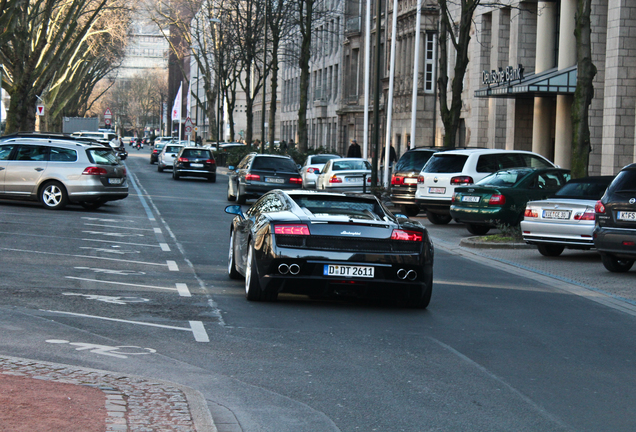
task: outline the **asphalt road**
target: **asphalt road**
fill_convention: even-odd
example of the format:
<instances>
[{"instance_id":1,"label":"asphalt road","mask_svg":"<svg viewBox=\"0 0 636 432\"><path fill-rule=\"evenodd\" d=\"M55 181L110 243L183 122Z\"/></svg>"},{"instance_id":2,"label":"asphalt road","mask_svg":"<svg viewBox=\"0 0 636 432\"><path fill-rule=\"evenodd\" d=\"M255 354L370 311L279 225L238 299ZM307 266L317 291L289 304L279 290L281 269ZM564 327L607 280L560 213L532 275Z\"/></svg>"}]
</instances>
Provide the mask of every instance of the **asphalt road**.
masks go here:
<instances>
[{"instance_id":1,"label":"asphalt road","mask_svg":"<svg viewBox=\"0 0 636 432\"><path fill-rule=\"evenodd\" d=\"M227 279L226 270L230 215L225 214L227 177L219 175L216 184L200 179L172 180L170 172L158 173L146 150L132 150L126 162L132 182L129 198L90 212L77 207L55 212L45 210L35 203L0 202L0 354L108 370L179 382L203 392L211 407L222 407L243 431L299 432L313 431L635 431L636 376L634 366L636 319L631 315L556 288L544 281L502 271L439 248L436 252L434 292L430 307L425 312L369 302L311 301L301 296L282 295L277 303L253 303L245 301L243 283Z\"/></svg>"}]
</instances>

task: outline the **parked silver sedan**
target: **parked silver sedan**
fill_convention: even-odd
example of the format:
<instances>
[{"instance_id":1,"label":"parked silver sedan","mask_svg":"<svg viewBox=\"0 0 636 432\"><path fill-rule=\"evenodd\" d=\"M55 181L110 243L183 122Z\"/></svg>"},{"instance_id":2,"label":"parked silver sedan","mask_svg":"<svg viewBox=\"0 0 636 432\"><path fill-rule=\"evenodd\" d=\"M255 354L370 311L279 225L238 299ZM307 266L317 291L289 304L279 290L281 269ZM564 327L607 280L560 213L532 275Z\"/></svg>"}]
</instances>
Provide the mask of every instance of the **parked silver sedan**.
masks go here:
<instances>
[{"instance_id":1,"label":"parked silver sedan","mask_svg":"<svg viewBox=\"0 0 636 432\"><path fill-rule=\"evenodd\" d=\"M333 192L363 192L365 188L365 181L367 193L370 189L371 184L371 166L368 161L360 158L341 158L328 160L318 176L316 183L316 189Z\"/></svg>"},{"instance_id":2,"label":"parked silver sedan","mask_svg":"<svg viewBox=\"0 0 636 432\"><path fill-rule=\"evenodd\" d=\"M88 209L95 209L109 201L122 199L128 197L127 173L125 167L112 149L104 146L60 139L26 138L13 138L0 141L0 198L8 199L39 200L46 209L61 209L69 203L77 203Z\"/></svg>"},{"instance_id":3,"label":"parked silver sedan","mask_svg":"<svg viewBox=\"0 0 636 432\"><path fill-rule=\"evenodd\" d=\"M179 152L185 145L171 143L166 145L159 154L157 161L157 168L159 172L163 172L164 169L168 168L172 168L174 165L174 161L177 156Z\"/></svg>"},{"instance_id":4,"label":"parked silver sedan","mask_svg":"<svg viewBox=\"0 0 636 432\"><path fill-rule=\"evenodd\" d=\"M565 185L551 198L544 200L527 202L523 220L520 224L525 243L537 245L539 252L545 256L559 256L565 248L578 249L590 249L594 247L593 232L595 225L595 204L602 196L612 180L613 176L602 176L598 177L589 177L572 180Z\"/></svg>"},{"instance_id":5,"label":"parked silver sedan","mask_svg":"<svg viewBox=\"0 0 636 432\"><path fill-rule=\"evenodd\" d=\"M334 154L316 154L314 155L309 155L305 161L301 169L302 187L305 189L312 189L316 187L316 180L321 170L328 160L340 158L341 156Z\"/></svg>"}]
</instances>

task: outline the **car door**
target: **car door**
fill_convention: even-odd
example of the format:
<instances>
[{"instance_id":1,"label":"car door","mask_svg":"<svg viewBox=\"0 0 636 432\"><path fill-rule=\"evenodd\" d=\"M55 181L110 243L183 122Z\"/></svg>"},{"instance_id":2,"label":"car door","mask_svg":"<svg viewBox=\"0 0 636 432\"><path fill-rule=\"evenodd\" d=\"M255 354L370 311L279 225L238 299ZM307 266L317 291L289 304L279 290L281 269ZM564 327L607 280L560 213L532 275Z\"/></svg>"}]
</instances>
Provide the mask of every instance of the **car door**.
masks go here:
<instances>
[{"instance_id":1,"label":"car door","mask_svg":"<svg viewBox=\"0 0 636 432\"><path fill-rule=\"evenodd\" d=\"M13 150L17 145L13 143L8 143L0 145L0 193L4 193L5 188L4 184L5 182L5 178L6 170L8 165L9 159Z\"/></svg>"},{"instance_id":2,"label":"car door","mask_svg":"<svg viewBox=\"0 0 636 432\"><path fill-rule=\"evenodd\" d=\"M317 177L316 182L316 190L320 190L324 189L324 180L331 167L332 161L330 160L323 166L320 172Z\"/></svg>"},{"instance_id":3,"label":"car door","mask_svg":"<svg viewBox=\"0 0 636 432\"><path fill-rule=\"evenodd\" d=\"M245 273L250 235L251 231L256 219L261 214L261 202L259 199L245 214L245 218L238 222L234 234L235 244L238 249L236 264L242 273Z\"/></svg>"},{"instance_id":4,"label":"car door","mask_svg":"<svg viewBox=\"0 0 636 432\"><path fill-rule=\"evenodd\" d=\"M47 146L31 144L20 144L9 161L7 161L4 180L5 189L4 193L8 195L17 196L27 196L34 193L41 177L47 167L49 150Z\"/></svg>"}]
</instances>

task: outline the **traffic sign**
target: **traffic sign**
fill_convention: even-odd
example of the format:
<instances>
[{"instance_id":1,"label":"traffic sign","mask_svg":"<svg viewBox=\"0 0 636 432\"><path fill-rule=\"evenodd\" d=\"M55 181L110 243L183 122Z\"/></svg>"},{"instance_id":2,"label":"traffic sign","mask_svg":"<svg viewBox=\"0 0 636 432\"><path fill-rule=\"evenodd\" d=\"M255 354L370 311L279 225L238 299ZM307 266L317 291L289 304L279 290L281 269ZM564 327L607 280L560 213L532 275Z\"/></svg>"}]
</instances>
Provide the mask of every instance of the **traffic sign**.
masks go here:
<instances>
[{"instance_id":1,"label":"traffic sign","mask_svg":"<svg viewBox=\"0 0 636 432\"><path fill-rule=\"evenodd\" d=\"M105 125L109 125L111 124L111 120L108 118L107 118L104 120L105 124Z\"/></svg>"},{"instance_id":2,"label":"traffic sign","mask_svg":"<svg viewBox=\"0 0 636 432\"><path fill-rule=\"evenodd\" d=\"M45 112L45 108L43 104L38 104L36 107L36 111L37 115L42 116L43 116Z\"/></svg>"},{"instance_id":3,"label":"traffic sign","mask_svg":"<svg viewBox=\"0 0 636 432\"><path fill-rule=\"evenodd\" d=\"M110 108L106 108L105 112L104 113L104 118L107 119L111 119L112 117L112 110L111 112Z\"/></svg>"},{"instance_id":4,"label":"traffic sign","mask_svg":"<svg viewBox=\"0 0 636 432\"><path fill-rule=\"evenodd\" d=\"M188 136L192 134L192 129L193 125L190 117L187 117L185 121L185 132Z\"/></svg>"}]
</instances>

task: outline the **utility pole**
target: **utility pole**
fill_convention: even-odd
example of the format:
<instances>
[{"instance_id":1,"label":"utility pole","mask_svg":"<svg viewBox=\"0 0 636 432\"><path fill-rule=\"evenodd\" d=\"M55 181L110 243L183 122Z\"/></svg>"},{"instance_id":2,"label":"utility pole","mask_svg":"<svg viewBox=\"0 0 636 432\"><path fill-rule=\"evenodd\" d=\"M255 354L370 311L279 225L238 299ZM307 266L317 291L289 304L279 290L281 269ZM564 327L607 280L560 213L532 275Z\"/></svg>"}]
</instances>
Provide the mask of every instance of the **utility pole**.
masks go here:
<instances>
[{"instance_id":1,"label":"utility pole","mask_svg":"<svg viewBox=\"0 0 636 432\"><path fill-rule=\"evenodd\" d=\"M381 52L380 48L381 38L381 1L376 0L376 32L375 67L375 83L374 106L374 119L373 142L373 147L374 149L372 161L372 187L377 187L378 169L379 141L379 123L380 119L379 112L379 103L381 88L381 82L380 77L381 67L380 56Z\"/></svg>"},{"instance_id":2,"label":"utility pole","mask_svg":"<svg viewBox=\"0 0 636 432\"><path fill-rule=\"evenodd\" d=\"M268 8L269 0L265 0L264 30L263 62L263 79L262 108L261 131L261 136L260 153L264 153L265 137L265 125L266 111L267 75L266 58L267 60L267 37L268 19L267 21L268 13Z\"/></svg>"}]
</instances>

